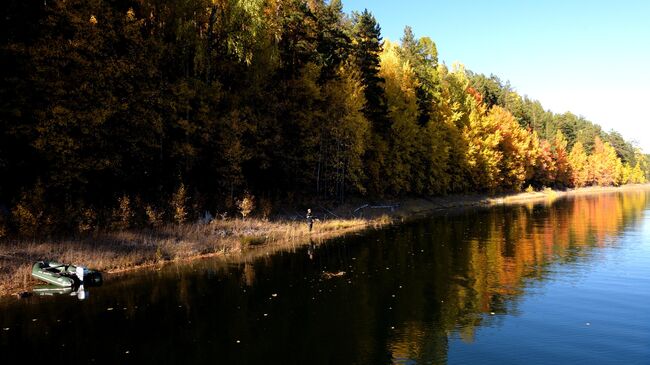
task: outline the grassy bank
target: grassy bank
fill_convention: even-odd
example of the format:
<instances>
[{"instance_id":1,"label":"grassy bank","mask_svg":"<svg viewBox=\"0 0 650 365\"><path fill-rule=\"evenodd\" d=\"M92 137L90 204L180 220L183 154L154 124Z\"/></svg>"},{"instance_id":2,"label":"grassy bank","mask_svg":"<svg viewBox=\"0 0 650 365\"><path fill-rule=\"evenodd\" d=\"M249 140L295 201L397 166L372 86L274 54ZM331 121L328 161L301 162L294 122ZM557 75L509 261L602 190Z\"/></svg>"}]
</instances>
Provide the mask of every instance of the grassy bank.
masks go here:
<instances>
[{"instance_id":1,"label":"grassy bank","mask_svg":"<svg viewBox=\"0 0 650 365\"><path fill-rule=\"evenodd\" d=\"M164 263L213 256L236 257L263 247L272 247L277 250L309 242L309 238L319 240L372 226L380 226L391 222L387 217L369 219L333 219L316 223L311 235L304 221L267 221L256 219L237 219L215 220L208 224L169 225L155 229L97 233L94 237L63 240L12 241L0 243L0 295L14 294L27 290L38 283L31 278L31 265L38 260L53 260L59 262L82 264L109 274L113 274Z\"/></svg>"},{"instance_id":2,"label":"grassy bank","mask_svg":"<svg viewBox=\"0 0 650 365\"><path fill-rule=\"evenodd\" d=\"M31 266L37 260L49 260L84 265L101 271L109 275L170 262L213 256L235 259L248 258L298 246L313 240L319 241L372 227L379 227L398 221L447 209L500 204L516 204L555 199L561 197L571 195L597 194L629 190L650 189L650 185L629 185L621 187L599 187L562 191L545 191L501 196L471 195L458 195L428 199L410 199L381 206L367 206L361 209L352 205L340 207L334 212L327 210L329 217L342 217L317 221L311 233L302 219L285 219L270 221L255 219L217 219L208 224L169 225L155 229L97 233L93 236L78 239L56 240L8 241L0 243L0 295L14 294L28 290L37 283L30 276Z\"/></svg>"}]
</instances>

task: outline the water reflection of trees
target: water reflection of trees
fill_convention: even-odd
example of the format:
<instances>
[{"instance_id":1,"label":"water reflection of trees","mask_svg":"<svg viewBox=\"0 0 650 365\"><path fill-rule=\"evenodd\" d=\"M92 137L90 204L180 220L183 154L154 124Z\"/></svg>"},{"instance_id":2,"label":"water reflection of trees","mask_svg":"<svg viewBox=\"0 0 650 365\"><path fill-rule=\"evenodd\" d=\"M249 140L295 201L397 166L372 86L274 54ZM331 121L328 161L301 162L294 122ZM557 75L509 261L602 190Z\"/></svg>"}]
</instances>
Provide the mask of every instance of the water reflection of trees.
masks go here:
<instances>
[{"instance_id":1,"label":"water reflection of trees","mask_svg":"<svg viewBox=\"0 0 650 365\"><path fill-rule=\"evenodd\" d=\"M424 247L432 251L430 257L434 264L422 266L426 272L413 275L407 302L402 309L403 327L390 340L388 346L395 362L402 363L401 359L410 359L419 362L432 361L437 364L446 362L446 348L449 335L455 334L467 341L472 341L476 328L488 321L498 320L498 314L515 312L517 300L531 280L544 280L551 264L562 264L588 260L595 248L617 244L617 238L623 228L638 221L642 216L647 197L645 192L582 197L556 202L551 206L534 204L464 214L460 216L433 219L416 227L415 237L425 237L414 244L412 234L396 238L396 245L412 247L414 252Z\"/></svg>"},{"instance_id":2,"label":"water reflection of trees","mask_svg":"<svg viewBox=\"0 0 650 365\"><path fill-rule=\"evenodd\" d=\"M504 313L516 314L518 301L531 282L539 283L549 277L555 266L589 262L600 246L615 245L621 232L641 218L647 202L645 193L628 193L620 195L603 195L556 202L553 206L535 205L508 207L437 217L427 221L370 232L359 237L314 247L299 254L278 254L241 264L229 264L212 260L199 261L112 280L81 306L38 301L29 305L19 302L9 308L2 307L0 327L11 327L12 336L0 337L0 347L28 354L37 349L53 353L54 360L68 355L60 351L61 342L72 333L77 338L93 338L79 352L118 363L123 353L114 349L158 349L154 351L132 351L129 356L144 362L173 363L209 363L216 359L221 363L367 364L404 363L446 363L450 335L471 341L479 326L498 324ZM345 276L327 279L321 274L325 272L346 272Z\"/></svg>"}]
</instances>

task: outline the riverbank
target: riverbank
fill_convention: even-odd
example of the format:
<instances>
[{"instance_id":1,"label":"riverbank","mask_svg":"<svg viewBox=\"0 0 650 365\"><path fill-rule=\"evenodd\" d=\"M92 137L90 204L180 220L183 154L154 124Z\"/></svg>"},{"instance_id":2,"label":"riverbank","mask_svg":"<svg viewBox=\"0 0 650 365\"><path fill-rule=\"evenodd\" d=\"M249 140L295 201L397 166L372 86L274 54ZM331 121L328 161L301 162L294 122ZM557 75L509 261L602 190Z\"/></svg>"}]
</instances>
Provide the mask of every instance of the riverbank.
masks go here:
<instances>
[{"instance_id":1,"label":"riverbank","mask_svg":"<svg viewBox=\"0 0 650 365\"><path fill-rule=\"evenodd\" d=\"M315 209L323 219L317 222L311 234L301 216L286 216L272 221L257 219L216 219L207 224L170 225L154 229L96 233L94 236L68 240L12 241L0 243L0 297L25 292L38 283L30 277L31 265L38 260L50 260L80 264L102 271L109 277L125 272L169 263L209 257L219 257L232 260L248 260L282 250L287 250L313 241L318 242L352 232L375 228L445 210L504 204L508 205L548 201L567 196L609 193L631 190L650 190L650 184L618 187L593 187L562 191L544 190L546 191L497 196L470 194L431 198L407 199L374 205L366 204L351 204L333 209L322 207Z\"/></svg>"}]
</instances>

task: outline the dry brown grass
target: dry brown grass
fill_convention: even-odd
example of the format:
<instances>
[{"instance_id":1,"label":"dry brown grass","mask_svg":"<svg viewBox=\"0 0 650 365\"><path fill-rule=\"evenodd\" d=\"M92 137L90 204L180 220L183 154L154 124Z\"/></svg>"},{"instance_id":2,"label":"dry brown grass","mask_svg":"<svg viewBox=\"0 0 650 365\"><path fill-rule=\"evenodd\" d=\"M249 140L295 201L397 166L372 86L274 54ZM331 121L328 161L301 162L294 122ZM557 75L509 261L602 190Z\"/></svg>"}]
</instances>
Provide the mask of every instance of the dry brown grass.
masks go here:
<instances>
[{"instance_id":1,"label":"dry brown grass","mask_svg":"<svg viewBox=\"0 0 650 365\"><path fill-rule=\"evenodd\" d=\"M216 255L235 257L264 247L268 250L279 250L305 243L311 238L322 239L373 225L389 223L385 218L381 221L356 219L329 220L316 223L311 234L303 221L268 221L256 219L228 219L226 220L215 220L209 224L194 224L170 225L148 230L134 230L100 233L95 236L69 240L13 241L0 243L0 295L5 295L26 290L36 282L31 279L31 266L35 261L50 260L82 265L108 273L116 273L172 261L178 261Z\"/></svg>"}]
</instances>

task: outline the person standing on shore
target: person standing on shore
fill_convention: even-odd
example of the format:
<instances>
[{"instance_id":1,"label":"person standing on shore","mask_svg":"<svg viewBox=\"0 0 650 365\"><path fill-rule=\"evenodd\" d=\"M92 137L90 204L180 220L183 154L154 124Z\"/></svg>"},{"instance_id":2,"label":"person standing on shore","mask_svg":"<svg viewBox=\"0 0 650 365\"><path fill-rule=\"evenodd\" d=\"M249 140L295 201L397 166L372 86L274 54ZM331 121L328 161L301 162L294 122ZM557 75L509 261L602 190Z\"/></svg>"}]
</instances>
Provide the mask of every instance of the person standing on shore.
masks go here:
<instances>
[{"instance_id":1,"label":"person standing on shore","mask_svg":"<svg viewBox=\"0 0 650 365\"><path fill-rule=\"evenodd\" d=\"M309 230L310 234L311 233L313 225L314 219L311 209L308 209L307 212L306 218Z\"/></svg>"}]
</instances>

